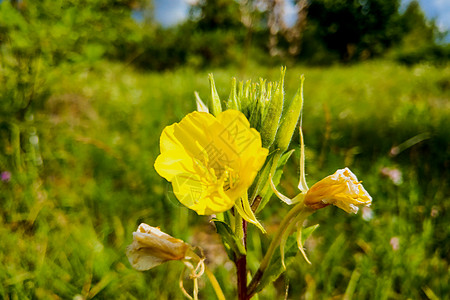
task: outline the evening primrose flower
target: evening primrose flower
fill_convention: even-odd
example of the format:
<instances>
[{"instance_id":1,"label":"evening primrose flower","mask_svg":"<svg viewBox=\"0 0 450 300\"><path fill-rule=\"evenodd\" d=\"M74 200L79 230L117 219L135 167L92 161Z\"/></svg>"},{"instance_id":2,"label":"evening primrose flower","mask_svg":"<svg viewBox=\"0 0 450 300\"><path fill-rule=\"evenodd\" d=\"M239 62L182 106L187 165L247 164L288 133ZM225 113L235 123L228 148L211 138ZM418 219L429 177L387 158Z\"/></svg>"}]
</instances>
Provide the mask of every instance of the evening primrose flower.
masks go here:
<instances>
[{"instance_id":1,"label":"evening primrose flower","mask_svg":"<svg viewBox=\"0 0 450 300\"><path fill-rule=\"evenodd\" d=\"M126 254L127 254L130 264L136 269L140 271L148 270L170 260L182 260L186 258L190 246L181 240L175 238L163 232L157 227L153 227L144 223L141 223L136 232L133 232L133 240L132 245L128 246Z\"/></svg>"},{"instance_id":2,"label":"evening primrose flower","mask_svg":"<svg viewBox=\"0 0 450 300\"><path fill-rule=\"evenodd\" d=\"M331 175L326 177L315 184L307 191L304 200L304 204L314 209L319 209L332 204L342 209L348 213L358 213L358 206L371 206L372 198L364 188L355 175L347 168L337 170L333 175Z\"/></svg>"},{"instance_id":3,"label":"evening primrose flower","mask_svg":"<svg viewBox=\"0 0 450 300\"><path fill-rule=\"evenodd\" d=\"M306 206L315 210L325 207L332 204L342 209L348 213L357 213L360 206L371 206L372 198L355 175L349 168L339 169L333 174L326 177L315 184L309 189L306 183L304 165L304 144L302 131L300 127L300 148L301 152L300 157L300 181L298 187L301 192L295 198L291 199L283 195L277 190L271 179L271 186L274 192L281 200L290 205L295 203L302 202Z\"/></svg>"},{"instance_id":4,"label":"evening primrose flower","mask_svg":"<svg viewBox=\"0 0 450 300\"><path fill-rule=\"evenodd\" d=\"M308 216L316 210L332 204L340 208L349 213L357 213L360 206L371 206L372 198L362 185L354 174L347 168L337 170L334 174L326 177L309 188L306 182L305 173L305 166L304 143L302 131L300 126L300 179L298 187L301 192L295 198L291 199L279 192L276 188L272 180L272 175L270 175L270 182L272 189L279 199L290 205L295 205L284 221L286 224L280 235L280 248L282 263L284 267L284 249L287 239L296 226L298 228L297 235L297 241L298 247L307 262L310 263L303 248L302 238L301 240L303 222Z\"/></svg>"},{"instance_id":5,"label":"evening primrose flower","mask_svg":"<svg viewBox=\"0 0 450 300\"><path fill-rule=\"evenodd\" d=\"M200 215L205 215L223 212L235 205L241 210L247 191L264 162L269 150L262 148L260 134L252 128L244 115L236 110L227 110L214 116L205 112L193 112L184 117L180 122L166 127L161 135L160 142L161 153L157 158L154 165L157 173L172 183L174 194L180 202ZM244 210L248 212L245 208L249 204L244 202Z\"/></svg>"}]
</instances>

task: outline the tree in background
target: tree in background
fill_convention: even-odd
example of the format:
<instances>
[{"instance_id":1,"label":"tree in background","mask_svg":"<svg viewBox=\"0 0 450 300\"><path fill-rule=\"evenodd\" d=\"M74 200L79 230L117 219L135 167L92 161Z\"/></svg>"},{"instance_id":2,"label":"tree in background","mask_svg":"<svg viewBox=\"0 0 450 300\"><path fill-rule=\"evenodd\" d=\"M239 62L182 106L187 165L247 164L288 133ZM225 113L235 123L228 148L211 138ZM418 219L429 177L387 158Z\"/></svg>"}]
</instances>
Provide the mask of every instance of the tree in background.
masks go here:
<instances>
[{"instance_id":1,"label":"tree in background","mask_svg":"<svg viewBox=\"0 0 450 300\"><path fill-rule=\"evenodd\" d=\"M379 56L387 49L393 45L401 36L401 32L398 27L400 16L399 12L400 0L357 0L349 1L315 0L310 0L308 12L308 20L309 24L307 30L313 31L309 34L309 39L316 39L325 46L326 50L339 57L340 60L347 61Z\"/></svg>"},{"instance_id":2,"label":"tree in background","mask_svg":"<svg viewBox=\"0 0 450 300\"><path fill-rule=\"evenodd\" d=\"M275 65L301 62L311 64L329 64L337 62L353 62L378 57L389 57L401 62L409 64L422 60L439 62L448 60L448 46L438 44L439 32L434 22L426 19L417 2L413 0L402 14L399 10L400 0L219 0L200 0L191 6L189 18L181 24L166 28L157 23L154 14L154 0L81 0L25 1L3 1L0 5L0 46L5 56L15 59L16 63L11 64L11 60L3 60L2 64L16 69L13 73L31 74L37 59L49 66L55 66L63 63L92 62L101 59L119 60L143 69L160 70L186 65L194 67L221 66L232 64L243 66L249 61ZM297 21L293 26L288 26L284 19L286 5L290 1L296 6Z\"/></svg>"},{"instance_id":3,"label":"tree in background","mask_svg":"<svg viewBox=\"0 0 450 300\"><path fill-rule=\"evenodd\" d=\"M97 60L104 58L114 58L121 57L122 46L138 42L140 38L137 24L131 17L131 8L138 2L134 0L118 0L114 1L98 0L85 1L81 0L43 0L41 1L3 1L0 5L0 49L2 53L0 64L2 71L0 78L0 85L3 90L0 94L1 106L0 113L18 113L22 120L31 106L41 107L46 98L46 91L42 90L45 82L51 79L48 74L57 66L79 63L88 65Z\"/></svg>"},{"instance_id":4,"label":"tree in background","mask_svg":"<svg viewBox=\"0 0 450 300\"><path fill-rule=\"evenodd\" d=\"M397 48L393 52L392 56L398 61L410 65L422 61L430 61L438 63L448 60L450 52L450 47L443 42L444 33L439 32L434 20L427 20L417 1L412 1L407 7L405 11L401 16L399 23L403 36Z\"/></svg>"},{"instance_id":5,"label":"tree in background","mask_svg":"<svg viewBox=\"0 0 450 300\"><path fill-rule=\"evenodd\" d=\"M237 1L231 0L202 0L191 6L189 22L189 28L191 36L191 54L190 61L195 65L223 65L238 59L243 47L246 33L246 28L242 20L242 14L240 5Z\"/></svg>"}]
</instances>

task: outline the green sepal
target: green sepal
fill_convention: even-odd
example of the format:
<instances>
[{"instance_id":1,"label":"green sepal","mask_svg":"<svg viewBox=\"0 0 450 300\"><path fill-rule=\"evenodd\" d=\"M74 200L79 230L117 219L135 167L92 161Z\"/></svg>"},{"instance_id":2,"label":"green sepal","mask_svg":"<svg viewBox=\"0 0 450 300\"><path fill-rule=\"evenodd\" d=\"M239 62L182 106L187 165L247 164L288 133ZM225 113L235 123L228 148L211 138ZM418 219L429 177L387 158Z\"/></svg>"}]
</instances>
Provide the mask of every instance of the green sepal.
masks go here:
<instances>
[{"instance_id":1,"label":"green sepal","mask_svg":"<svg viewBox=\"0 0 450 300\"><path fill-rule=\"evenodd\" d=\"M264 176L262 179L265 184L263 188L259 192L259 194L262 198L261 202L257 210L257 213L261 211L269 201L273 193L269 183L269 179L270 171L273 167L272 164L276 163L272 160L263 171L262 176ZM276 187L280 183L281 177L283 173L283 169L288 160L294 152L296 150L292 149L281 156L277 163L276 171L272 175L272 179Z\"/></svg>"},{"instance_id":2,"label":"green sepal","mask_svg":"<svg viewBox=\"0 0 450 300\"><path fill-rule=\"evenodd\" d=\"M232 230L230 226L226 223L217 219L213 219L210 221L214 222L216 229L217 233L221 236L225 249L230 260L235 261L236 258L235 255L241 256L246 255L246 251L242 242L235 234Z\"/></svg>"},{"instance_id":3,"label":"green sepal","mask_svg":"<svg viewBox=\"0 0 450 300\"><path fill-rule=\"evenodd\" d=\"M301 239L303 245L308 238L319 226L319 224L316 224L302 229L302 234Z\"/></svg>"},{"instance_id":4,"label":"green sepal","mask_svg":"<svg viewBox=\"0 0 450 300\"><path fill-rule=\"evenodd\" d=\"M258 174L253 183L250 189L249 189L251 197L251 201L255 201L255 198L258 196L262 197L261 191L265 188L265 186L269 179L270 170L271 170L276 152L271 152L268 156L265 163L258 173ZM256 207L254 202L253 204L252 202L252 207L254 211L258 212L261 210L256 208L258 208L260 204L262 199L261 199L257 202L259 202Z\"/></svg>"},{"instance_id":5,"label":"green sepal","mask_svg":"<svg viewBox=\"0 0 450 300\"><path fill-rule=\"evenodd\" d=\"M282 256L278 248L277 250L272 258L269 266L264 273L255 291L257 293L264 289L266 286L276 280L285 270L281 262ZM298 252L297 246L297 240L295 236L291 234L286 242L284 256L286 266L293 262ZM306 240L314 231L320 224L317 224L304 229L303 228L302 235L302 242L303 244Z\"/></svg>"},{"instance_id":6,"label":"green sepal","mask_svg":"<svg viewBox=\"0 0 450 300\"><path fill-rule=\"evenodd\" d=\"M212 112L214 116L218 116L222 111L222 107L221 103L215 84L213 76L213 74L209 74L209 78L211 93L211 97L209 102L208 105L209 110L212 111Z\"/></svg>"},{"instance_id":7,"label":"green sepal","mask_svg":"<svg viewBox=\"0 0 450 300\"><path fill-rule=\"evenodd\" d=\"M252 102L250 96L251 82L252 81L248 80L245 83L245 85L243 81L239 82L238 93L238 101L240 102L241 110L247 118L249 120L252 109Z\"/></svg>"},{"instance_id":8,"label":"green sepal","mask_svg":"<svg viewBox=\"0 0 450 300\"><path fill-rule=\"evenodd\" d=\"M226 105L228 109L242 110L241 109L240 100L238 97L237 93L236 78L233 78L232 81L232 85L229 97Z\"/></svg>"}]
</instances>

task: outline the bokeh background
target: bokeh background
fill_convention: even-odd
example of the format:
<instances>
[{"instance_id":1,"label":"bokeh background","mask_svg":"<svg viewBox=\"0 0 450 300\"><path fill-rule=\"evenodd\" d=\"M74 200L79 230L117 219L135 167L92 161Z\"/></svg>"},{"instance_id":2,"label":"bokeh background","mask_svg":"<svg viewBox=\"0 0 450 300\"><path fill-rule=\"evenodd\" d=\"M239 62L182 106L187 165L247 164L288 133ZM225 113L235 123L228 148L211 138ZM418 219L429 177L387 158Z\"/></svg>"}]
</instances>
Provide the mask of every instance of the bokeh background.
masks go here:
<instances>
[{"instance_id":1,"label":"bokeh background","mask_svg":"<svg viewBox=\"0 0 450 300\"><path fill-rule=\"evenodd\" d=\"M353 217L334 207L323 209L309 218L308 225L321 223L306 245L310 266L298 254L286 272L260 295L260 299L284 299L286 289L288 299L444 299L449 297L449 150L450 135L449 2L445 1L355 0L343 1L321 0L166 0L3 0L0 7L0 299L183 299L177 286L182 264L171 262L147 272L134 271L126 259L125 250L138 223L145 222L205 249L210 267L215 273L229 300L235 296L235 267L227 258L210 221L181 206L172 194L170 185L156 174L153 168L162 129L195 109L194 90L208 100L208 73L214 73L220 97L227 99L232 76L239 80L278 79L280 66L287 65L286 100L291 101L300 82L299 75L305 74L305 100L303 120L309 185L343 167L350 167L373 197L373 205ZM271 235L289 208L274 197L258 217ZM249 227L250 268L255 271L270 239ZM285 169L281 188L286 195L297 194L298 157L294 155ZM201 280L200 299L215 299L210 282ZM291 148L298 149L298 138L294 138Z\"/></svg>"}]
</instances>

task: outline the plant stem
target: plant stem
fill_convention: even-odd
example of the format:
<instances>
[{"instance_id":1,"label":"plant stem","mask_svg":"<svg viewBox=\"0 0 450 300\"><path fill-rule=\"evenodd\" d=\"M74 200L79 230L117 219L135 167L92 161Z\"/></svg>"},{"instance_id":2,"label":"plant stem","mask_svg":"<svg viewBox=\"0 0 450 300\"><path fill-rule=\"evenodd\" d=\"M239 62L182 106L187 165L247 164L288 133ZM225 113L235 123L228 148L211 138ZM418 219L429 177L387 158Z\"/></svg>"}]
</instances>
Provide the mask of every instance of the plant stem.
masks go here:
<instances>
[{"instance_id":1,"label":"plant stem","mask_svg":"<svg viewBox=\"0 0 450 300\"><path fill-rule=\"evenodd\" d=\"M247 300L247 272L246 259L246 255L241 255L237 257L235 262L237 270L237 279L238 295L238 299L241 300ZM242 242L246 250L247 221L243 220L242 221L242 231L243 233Z\"/></svg>"},{"instance_id":2,"label":"plant stem","mask_svg":"<svg viewBox=\"0 0 450 300\"><path fill-rule=\"evenodd\" d=\"M255 293L257 287L266 269L269 265L271 259L278 245L279 245L284 232L287 228L290 222L295 219L296 216L303 210L305 206L304 206L303 202L300 202L290 210L279 226L279 228L271 242L271 243L261 263L259 268L253 277L248 288L248 299L250 299Z\"/></svg>"}]
</instances>

